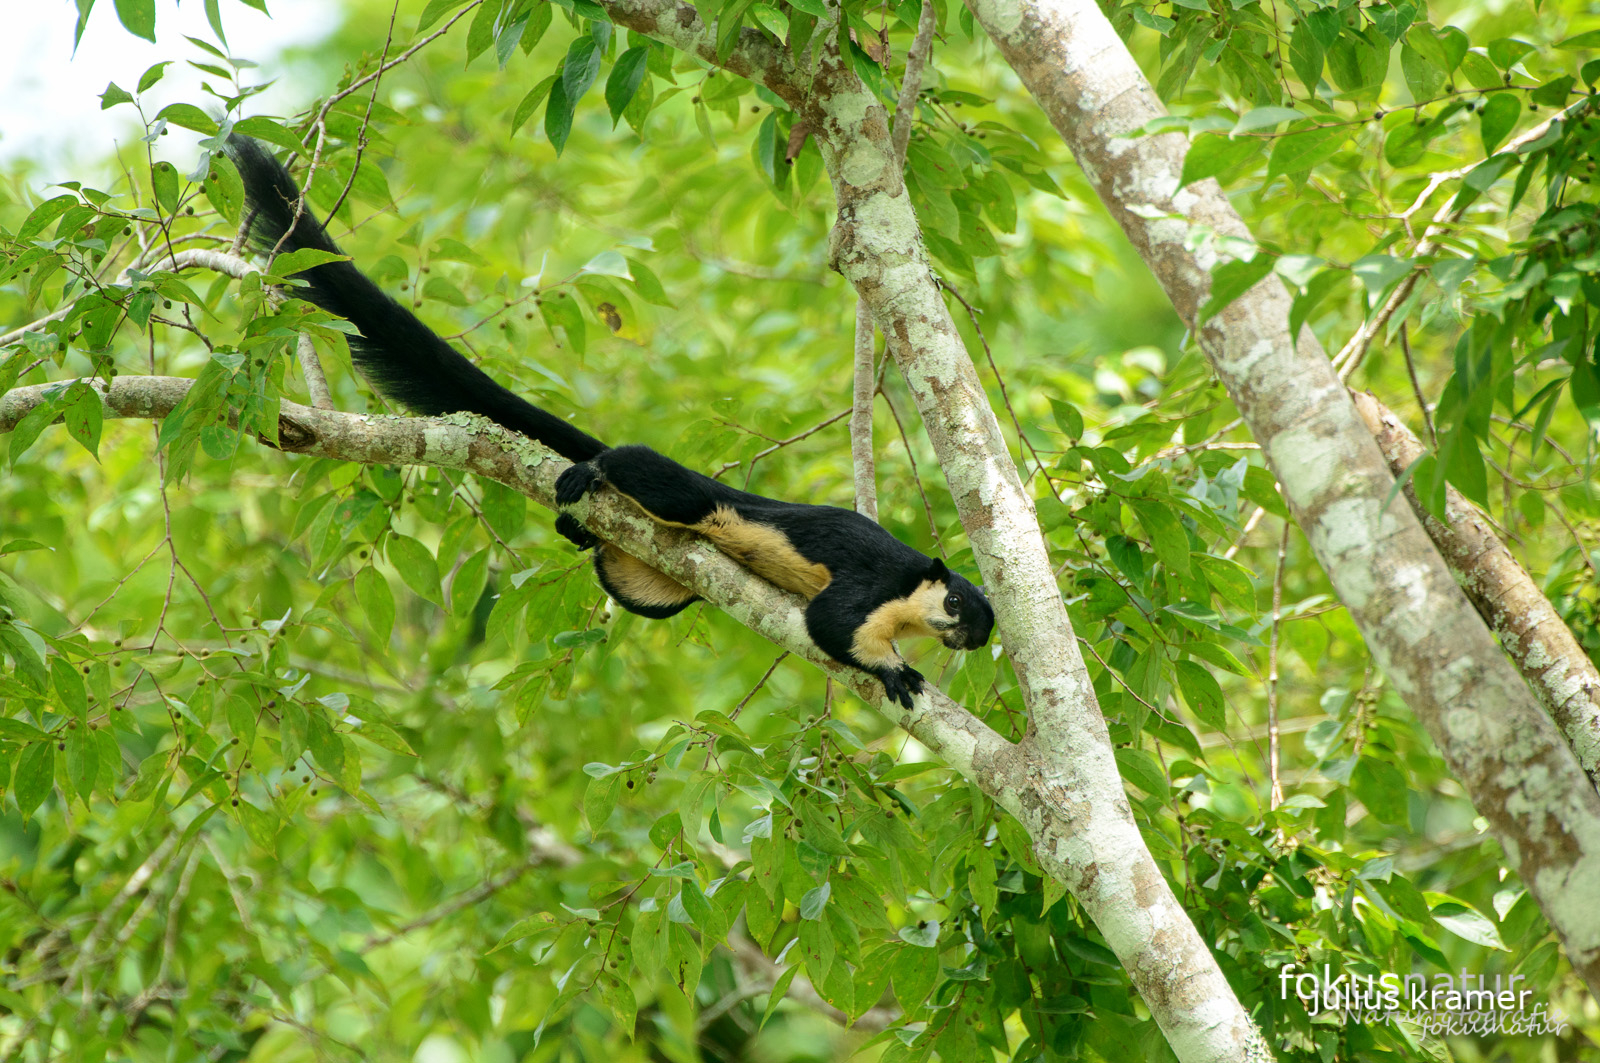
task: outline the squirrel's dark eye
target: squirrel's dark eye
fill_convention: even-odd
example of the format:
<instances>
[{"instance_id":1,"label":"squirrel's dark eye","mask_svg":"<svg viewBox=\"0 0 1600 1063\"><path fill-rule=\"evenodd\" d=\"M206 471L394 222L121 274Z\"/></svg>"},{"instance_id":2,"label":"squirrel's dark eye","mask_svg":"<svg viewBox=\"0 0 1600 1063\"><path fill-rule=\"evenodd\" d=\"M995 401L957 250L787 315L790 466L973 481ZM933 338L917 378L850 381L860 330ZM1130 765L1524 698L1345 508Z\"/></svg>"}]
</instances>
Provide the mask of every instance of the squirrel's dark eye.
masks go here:
<instances>
[{"instance_id":1,"label":"squirrel's dark eye","mask_svg":"<svg viewBox=\"0 0 1600 1063\"><path fill-rule=\"evenodd\" d=\"M954 614L958 612L961 606L962 602L961 596L956 593L950 593L945 599L944 604L947 612Z\"/></svg>"}]
</instances>

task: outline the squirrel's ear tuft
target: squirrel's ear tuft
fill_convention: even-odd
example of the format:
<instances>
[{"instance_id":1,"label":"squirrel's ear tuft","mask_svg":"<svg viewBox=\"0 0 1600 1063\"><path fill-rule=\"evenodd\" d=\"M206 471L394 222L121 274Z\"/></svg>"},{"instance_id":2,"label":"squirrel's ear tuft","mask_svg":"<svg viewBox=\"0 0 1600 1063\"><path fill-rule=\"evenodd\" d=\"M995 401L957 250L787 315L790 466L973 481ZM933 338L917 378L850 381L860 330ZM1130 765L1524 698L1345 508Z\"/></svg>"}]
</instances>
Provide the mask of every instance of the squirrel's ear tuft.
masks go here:
<instances>
[{"instance_id":1,"label":"squirrel's ear tuft","mask_svg":"<svg viewBox=\"0 0 1600 1063\"><path fill-rule=\"evenodd\" d=\"M926 573L925 578L933 582L943 582L947 581L949 574L948 570L944 562L940 559L935 558L932 561Z\"/></svg>"}]
</instances>

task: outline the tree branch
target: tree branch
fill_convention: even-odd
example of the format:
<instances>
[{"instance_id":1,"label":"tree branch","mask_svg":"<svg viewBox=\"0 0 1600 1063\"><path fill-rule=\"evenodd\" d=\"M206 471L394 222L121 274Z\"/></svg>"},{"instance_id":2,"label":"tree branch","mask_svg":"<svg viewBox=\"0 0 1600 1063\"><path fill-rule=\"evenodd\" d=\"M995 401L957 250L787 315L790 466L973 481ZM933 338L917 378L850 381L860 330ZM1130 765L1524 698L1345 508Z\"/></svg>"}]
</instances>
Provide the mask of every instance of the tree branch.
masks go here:
<instances>
[{"instance_id":1,"label":"tree branch","mask_svg":"<svg viewBox=\"0 0 1600 1063\"><path fill-rule=\"evenodd\" d=\"M1481 512L1453 487L1446 486L1446 523L1436 520L1422 503L1412 480L1403 489L1410 504L1473 605L1493 629L1511 659L1566 738L1592 783L1600 787L1600 673L1530 576L1495 533ZM1423 445L1398 417L1370 393L1353 393L1357 409L1375 437L1393 474L1400 475L1425 453Z\"/></svg>"},{"instance_id":2,"label":"tree branch","mask_svg":"<svg viewBox=\"0 0 1600 1063\"><path fill-rule=\"evenodd\" d=\"M1021 767L1016 748L941 692L931 689L911 711L885 699L878 679L836 662L817 648L805 633L803 600L764 582L703 539L659 524L612 491L605 491L572 509L596 534L679 580L728 614L789 652L817 664L986 790L1012 784ZM501 482L553 510L555 480L569 463L540 445L473 414L455 414L440 418L378 416L321 410L282 399L278 429L282 451L368 464L412 464L467 471ZM105 417L161 420L177 406L193 383L184 377L117 377L108 388L99 380L86 381L102 394ZM66 381L15 389L0 397L0 434L8 432L52 391L72 382Z\"/></svg>"},{"instance_id":3,"label":"tree branch","mask_svg":"<svg viewBox=\"0 0 1600 1063\"><path fill-rule=\"evenodd\" d=\"M853 354L853 403L849 427L855 489L855 510L876 522L878 518L878 512L873 445L873 417L877 386L874 358L874 330L870 309L858 298L856 309Z\"/></svg>"},{"instance_id":4,"label":"tree branch","mask_svg":"<svg viewBox=\"0 0 1600 1063\"><path fill-rule=\"evenodd\" d=\"M1208 357L1284 489L1291 511L1378 662L1433 738L1561 938L1570 960L1592 990L1600 992L1600 908L1580 898L1600 876L1600 798L1570 750L1462 595L1412 513L1384 505L1394 479L1316 339L1288 332L1290 300L1279 279L1269 276L1202 325L1197 315L1210 293L1215 241L1193 239L1198 231L1249 241L1250 232L1213 179L1177 188L1188 143L1180 134L1136 135L1166 110L1105 15L1090 0L966 0L970 9L1054 124L1110 212L1147 263Z\"/></svg>"}]
</instances>

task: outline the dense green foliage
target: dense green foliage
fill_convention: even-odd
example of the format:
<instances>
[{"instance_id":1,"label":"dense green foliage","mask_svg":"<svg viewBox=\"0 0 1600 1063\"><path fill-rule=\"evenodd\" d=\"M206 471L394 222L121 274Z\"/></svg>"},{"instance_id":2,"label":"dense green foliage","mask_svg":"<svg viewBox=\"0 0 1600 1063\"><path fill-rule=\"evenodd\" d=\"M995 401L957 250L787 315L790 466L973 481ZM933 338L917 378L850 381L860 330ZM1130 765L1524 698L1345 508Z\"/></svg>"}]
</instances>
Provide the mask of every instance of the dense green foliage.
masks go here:
<instances>
[{"instance_id":1,"label":"dense green foliage","mask_svg":"<svg viewBox=\"0 0 1600 1063\"><path fill-rule=\"evenodd\" d=\"M152 113L141 103L164 69L104 96L149 132L100 178L53 189L15 177L0 185L0 323L65 313L0 351L0 388L117 374L197 377L182 414L159 424L102 420L86 384L68 385L6 437L0 500L0 1044L11 1059L739 1059L930 1059L1167 1058L1165 1045L1097 931L1036 865L1022 827L861 704L710 608L657 624L610 611L583 563L520 494L456 474L291 458L267 448L279 396L305 401L293 340L314 333L340 410L372 406L325 314L269 302L261 279L144 270L162 248L228 247L240 217L237 178L220 155L152 161L165 125L219 135L217 120L317 161L309 196L358 263L510 386L608 440L641 442L774 497L848 504L851 292L826 266L831 195L814 145L787 162L794 118L774 95L617 28L589 0L404 3L390 43L386 7L352 1L349 27L311 54L302 115L250 119L253 81L214 1L216 39L173 54L211 74L212 95ZM1039 510L1144 835L1239 994L1286 1059L1579 1059L1600 1026L1536 909L1338 605L1207 367L1034 106L960 8L949 9L924 83L907 175L926 238ZM1436 498L1447 478L1486 507L1592 649L1600 648L1594 576L1597 278L1590 46L1575 3L1423 11L1413 4L1179 3L1114 11L1195 144L1186 177L1221 176L1262 242L1219 271L1213 308L1273 268L1300 292L1295 312L1333 351L1403 283L1416 287L1380 333L1357 379L1417 415L1402 337L1438 433L1437 453L1412 473ZM1558 1036L1431 1037L1403 1023L1316 1020L1278 985L1285 962L1355 972L1521 974L1575 1023ZM882 523L909 543L975 569L913 404L891 368L876 421ZM1005 656L919 648L921 670L1004 734L1021 735L1026 714ZM918 8L848 3L858 72L892 99ZM718 33L755 26L797 47L812 36L822 3L730 1ZM323 101L464 9L451 32L317 116ZM780 1002L797 971L867 1032L845 1032L808 996ZM154 0L127 0L92 14L148 36ZM1573 113L1516 151L1464 170L1558 107ZM1281 715L1282 755L1267 753L1268 699Z\"/></svg>"}]
</instances>

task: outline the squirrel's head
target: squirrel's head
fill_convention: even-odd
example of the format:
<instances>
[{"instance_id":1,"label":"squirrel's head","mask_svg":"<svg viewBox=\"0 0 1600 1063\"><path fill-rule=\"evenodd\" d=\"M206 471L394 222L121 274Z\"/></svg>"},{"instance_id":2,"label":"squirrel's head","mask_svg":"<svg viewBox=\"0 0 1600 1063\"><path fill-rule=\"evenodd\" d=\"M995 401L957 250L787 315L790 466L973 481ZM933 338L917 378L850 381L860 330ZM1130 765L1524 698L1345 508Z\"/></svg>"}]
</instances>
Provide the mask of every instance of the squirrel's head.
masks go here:
<instances>
[{"instance_id":1,"label":"squirrel's head","mask_svg":"<svg viewBox=\"0 0 1600 1063\"><path fill-rule=\"evenodd\" d=\"M942 560L934 559L923 579L940 593L926 595L930 613L924 621L938 633L940 639L949 649L972 650L983 646L988 642L994 626L993 609L978 586L947 568Z\"/></svg>"}]
</instances>

